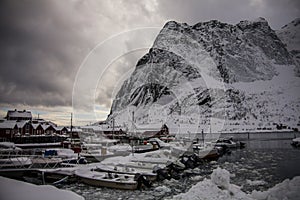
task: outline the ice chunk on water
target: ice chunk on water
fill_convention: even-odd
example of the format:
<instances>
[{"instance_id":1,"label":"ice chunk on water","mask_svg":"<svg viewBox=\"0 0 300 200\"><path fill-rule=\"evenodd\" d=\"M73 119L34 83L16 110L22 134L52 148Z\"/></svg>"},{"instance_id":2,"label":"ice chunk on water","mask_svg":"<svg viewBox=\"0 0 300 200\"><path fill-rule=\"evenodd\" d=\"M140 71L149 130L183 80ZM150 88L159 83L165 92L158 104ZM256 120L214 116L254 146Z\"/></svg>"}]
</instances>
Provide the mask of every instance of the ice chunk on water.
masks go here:
<instances>
[{"instance_id":1,"label":"ice chunk on water","mask_svg":"<svg viewBox=\"0 0 300 200\"><path fill-rule=\"evenodd\" d=\"M211 175L211 181L215 184L221 188L226 189L228 189L230 184L230 174L227 170L223 169L222 169L218 167L219 168L215 169Z\"/></svg>"},{"instance_id":2,"label":"ice chunk on water","mask_svg":"<svg viewBox=\"0 0 300 200\"><path fill-rule=\"evenodd\" d=\"M265 181L261 180L253 180L255 181L250 180L246 180L246 183L251 186L265 185L267 183Z\"/></svg>"}]
</instances>

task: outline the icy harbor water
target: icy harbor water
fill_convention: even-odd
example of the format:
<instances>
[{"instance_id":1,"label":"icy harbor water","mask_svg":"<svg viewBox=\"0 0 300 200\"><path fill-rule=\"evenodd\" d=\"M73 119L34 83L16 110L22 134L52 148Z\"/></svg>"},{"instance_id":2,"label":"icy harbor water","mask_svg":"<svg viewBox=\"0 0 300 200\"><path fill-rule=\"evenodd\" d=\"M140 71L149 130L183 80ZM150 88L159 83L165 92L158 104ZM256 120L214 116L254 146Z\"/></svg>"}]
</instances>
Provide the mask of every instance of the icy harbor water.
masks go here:
<instances>
[{"instance_id":1,"label":"icy harbor water","mask_svg":"<svg viewBox=\"0 0 300 200\"><path fill-rule=\"evenodd\" d=\"M240 186L244 192L249 193L255 189L263 191L268 189L288 178L290 179L296 176L300 176L300 149L295 149L290 145L291 139L280 139L275 136L272 140L271 138L266 139L262 138L253 140L246 141L247 147L243 149L233 150L230 155L225 155L217 161L214 161L201 166L194 170L195 174L184 177L179 180L172 179L156 183L150 188L141 190L131 191L116 190L105 188L99 188L85 185L80 183L76 183L68 185L61 185L60 188L70 190L82 196L87 200L106 199L159 199L172 198L174 195L186 192L194 185L198 182L210 177L213 170L219 167L225 169L231 173L231 183Z\"/></svg>"}]
</instances>

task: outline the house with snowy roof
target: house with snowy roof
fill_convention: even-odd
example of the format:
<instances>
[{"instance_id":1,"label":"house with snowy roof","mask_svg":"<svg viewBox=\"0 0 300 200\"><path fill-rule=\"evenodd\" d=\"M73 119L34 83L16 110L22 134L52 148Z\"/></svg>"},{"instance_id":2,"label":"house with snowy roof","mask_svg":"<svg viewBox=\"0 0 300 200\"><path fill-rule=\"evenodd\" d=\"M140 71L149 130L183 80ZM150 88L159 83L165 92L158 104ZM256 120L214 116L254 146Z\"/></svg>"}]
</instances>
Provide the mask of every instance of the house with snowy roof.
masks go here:
<instances>
[{"instance_id":1,"label":"house with snowy roof","mask_svg":"<svg viewBox=\"0 0 300 200\"><path fill-rule=\"evenodd\" d=\"M30 111L22 110L24 111L20 111L16 110L8 110L6 117L2 120L0 120L0 141L14 141L17 137L21 143L26 142L20 138L25 137L35 136L34 138L38 138L36 136L51 136L56 134L61 135L68 133L68 129L62 126L58 127L55 123L41 119L33 119ZM28 139L31 141L36 141L34 140Z\"/></svg>"},{"instance_id":2,"label":"house with snowy roof","mask_svg":"<svg viewBox=\"0 0 300 200\"><path fill-rule=\"evenodd\" d=\"M43 129L45 135L51 135L55 133L56 133L56 129L50 124L51 125L43 124L41 125Z\"/></svg>"},{"instance_id":3,"label":"house with snowy roof","mask_svg":"<svg viewBox=\"0 0 300 200\"><path fill-rule=\"evenodd\" d=\"M68 129L66 127L62 126L54 126L55 130L56 130L56 134L62 135L67 133L68 131Z\"/></svg>"},{"instance_id":4,"label":"house with snowy roof","mask_svg":"<svg viewBox=\"0 0 300 200\"><path fill-rule=\"evenodd\" d=\"M32 135L40 135L44 133L44 132L43 128L41 124L35 124L33 123L31 124L32 128Z\"/></svg>"},{"instance_id":5,"label":"house with snowy roof","mask_svg":"<svg viewBox=\"0 0 300 200\"><path fill-rule=\"evenodd\" d=\"M16 121L8 121L6 120L0 123L0 138L12 138L18 131L18 127L16 123Z\"/></svg>"},{"instance_id":6,"label":"house with snowy roof","mask_svg":"<svg viewBox=\"0 0 300 200\"><path fill-rule=\"evenodd\" d=\"M7 114L5 118L8 120L14 120L18 121L27 120L32 120L32 113L29 111L25 111L27 110L20 111L16 109L14 110L9 110L7 113Z\"/></svg>"}]
</instances>

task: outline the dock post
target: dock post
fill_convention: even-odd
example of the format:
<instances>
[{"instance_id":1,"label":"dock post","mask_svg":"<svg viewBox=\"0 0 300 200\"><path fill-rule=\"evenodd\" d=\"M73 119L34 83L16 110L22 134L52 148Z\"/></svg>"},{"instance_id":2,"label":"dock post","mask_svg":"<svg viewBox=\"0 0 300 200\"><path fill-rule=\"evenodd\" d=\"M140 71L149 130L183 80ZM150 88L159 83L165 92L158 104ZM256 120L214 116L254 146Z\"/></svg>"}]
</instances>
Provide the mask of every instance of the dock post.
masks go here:
<instances>
[{"instance_id":1,"label":"dock post","mask_svg":"<svg viewBox=\"0 0 300 200\"><path fill-rule=\"evenodd\" d=\"M43 172L42 170L42 184L45 185L44 170Z\"/></svg>"}]
</instances>

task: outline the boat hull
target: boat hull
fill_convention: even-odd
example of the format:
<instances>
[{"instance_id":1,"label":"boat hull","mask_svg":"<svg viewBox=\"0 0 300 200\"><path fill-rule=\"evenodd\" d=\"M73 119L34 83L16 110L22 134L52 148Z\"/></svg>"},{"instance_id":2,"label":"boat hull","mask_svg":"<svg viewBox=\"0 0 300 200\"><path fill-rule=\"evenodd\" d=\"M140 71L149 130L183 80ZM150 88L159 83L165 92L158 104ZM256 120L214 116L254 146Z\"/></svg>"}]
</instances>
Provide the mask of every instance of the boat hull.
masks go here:
<instances>
[{"instance_id":1,"label":"boat hull","mask_svg":"<svg viewBox=\"0 0 300 200\"><path fill-rule=\"evenodd\" d=\"M100 179L95 179L87 177L80 177L80 180L84 183L88 185L99 187L104 187L118 189L129 190L133 190L137 189L138 185L138 183L136 181L132 182L115 182L103 179L99 180Z\"/></svg>"}]
</instances>

